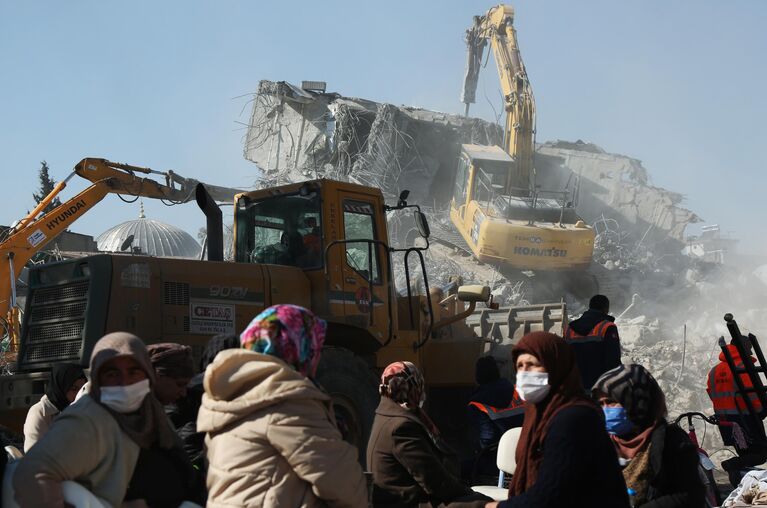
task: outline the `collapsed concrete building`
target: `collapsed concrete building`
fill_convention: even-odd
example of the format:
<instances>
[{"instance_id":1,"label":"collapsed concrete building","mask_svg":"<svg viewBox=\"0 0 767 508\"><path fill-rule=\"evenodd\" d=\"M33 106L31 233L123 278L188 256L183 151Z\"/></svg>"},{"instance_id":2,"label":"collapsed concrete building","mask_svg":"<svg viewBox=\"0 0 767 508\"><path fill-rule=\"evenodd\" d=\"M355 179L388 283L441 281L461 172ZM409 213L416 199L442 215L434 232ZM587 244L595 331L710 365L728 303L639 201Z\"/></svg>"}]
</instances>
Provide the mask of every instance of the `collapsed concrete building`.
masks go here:
<instances>
[{"instance_id":1,"label":"collapsed concrete building","mask_svg":"<svg viewBox=\"0 0 767 508\"><path fill-rule=\"evenodd\" d=\"M352 181L381 189L387 197L396 197L403 188L411 191L410 199L439 213L448 207L461 143L501 145L503 130L496 124L474 118L376 102L326 92L323 82L305 82L302 87L264 80L259 83L245 140L244 155L263 171L265 184L325 177ZM681 207L682 195L652 186L646 169L636 159L606 152L594 144L557 141L539 146L536 156L536 183L546 189L566 189L578 180L579 194L575 210L589 223L608 236L616 234L611 224L618 224L620 240L643 243L659 253L679 252L684 246L683 234L687 225L698 220L694 213Z\"/></svg>"},{"instance_id":2,"label":"collapsed concrete building","mask_svg":"<svg viewBox=\"0 0 767 508\"><path fill-rule=\"evenodd\" d=\"M456 166L461 143L498 144L502 136L500 127L485 121L415 108L401 107L324 92L324 87L300 88L284 82L261 81L255 97L244 149L245 158L257 164L269 183L317 178L348 180L379 188L388 196L393 197L406 188L411 191L411 200L426 204L446 201Z\"/></svg>"}]
</instances>

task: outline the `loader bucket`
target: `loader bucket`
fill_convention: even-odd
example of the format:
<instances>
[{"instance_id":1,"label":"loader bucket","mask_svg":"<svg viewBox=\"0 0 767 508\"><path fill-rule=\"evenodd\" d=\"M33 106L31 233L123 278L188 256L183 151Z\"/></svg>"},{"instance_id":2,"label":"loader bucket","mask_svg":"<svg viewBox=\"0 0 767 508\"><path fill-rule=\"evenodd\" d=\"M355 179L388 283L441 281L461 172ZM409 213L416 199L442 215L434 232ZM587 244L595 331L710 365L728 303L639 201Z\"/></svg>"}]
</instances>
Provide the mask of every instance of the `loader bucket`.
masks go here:
<instances>
[{"instance_id":1,"label":"loader bucket","mask_svg":"<svg viewBox=\"0 0 767 508\"><path fill-rule=\"evenodd\" d=\"M486 340L484 354L494 356L499 363L501 375L512 378L511 349L525 334L536 331L545 331L562 336L568 321L565 302L515 306L496 309L486 308L478 309L466 319L466 325L472 329L476 335Z\"/></svg>"}]
</instances>

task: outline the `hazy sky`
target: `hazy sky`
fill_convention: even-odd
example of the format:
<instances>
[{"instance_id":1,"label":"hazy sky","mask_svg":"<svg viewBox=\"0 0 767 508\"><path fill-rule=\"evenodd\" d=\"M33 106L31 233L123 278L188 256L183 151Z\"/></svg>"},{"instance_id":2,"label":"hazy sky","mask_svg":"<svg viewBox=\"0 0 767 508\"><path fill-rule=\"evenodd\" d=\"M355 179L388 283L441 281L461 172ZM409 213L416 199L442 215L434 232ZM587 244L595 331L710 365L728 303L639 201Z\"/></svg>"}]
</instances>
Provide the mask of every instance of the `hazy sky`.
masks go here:
<instances>
[{"instance_id":1,"label":"hazy sky","mask_svg":"<svg viewBox=\"0 0 767 508\"><path fill-rule=\"evenodd\" d=\"M473 15L485 12L493 2L460 0L287 2L281 1L32 1L0 0L0 160L4 195L0 223L9 224L32 208L40 160L48 160L54 178L61 181L82 157L93 156L165 170L223 185L247 187L256 179L256 166L242 158L242 124L249 118L249 97L260 80L326 80L331 92L451 112L462 112L459 97L465 58L463 35ZM536 96L538 112L538 140L582 139L642 160L656 184L685 194L687 206L742 239L741 251L767 252L762 216L767 212L763 148L767 141L765 83L767 79L767 2L759 0L620 0L520 0L513 3L521 49ZM129 205L111 195L75 225L72 230L95 235L115 224L138 217L138 203ZM194 234L205 222L194 204L169 208L147 199L147 216L174 224ZM497 74L491 63L483 72L474 113L492 120L493 113L483 95L498 105ZM86 185L74 181L63 193L69 198Z\"/></svg>"}]
</instances>

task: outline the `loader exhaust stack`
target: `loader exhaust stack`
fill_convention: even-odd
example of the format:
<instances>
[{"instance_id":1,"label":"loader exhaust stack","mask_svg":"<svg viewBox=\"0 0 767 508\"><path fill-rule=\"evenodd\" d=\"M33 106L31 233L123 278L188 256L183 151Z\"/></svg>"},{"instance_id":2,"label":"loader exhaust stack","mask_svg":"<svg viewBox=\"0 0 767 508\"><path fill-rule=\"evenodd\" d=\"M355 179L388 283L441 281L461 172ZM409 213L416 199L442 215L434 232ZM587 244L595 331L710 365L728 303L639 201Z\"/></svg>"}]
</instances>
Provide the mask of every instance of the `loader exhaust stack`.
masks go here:
<instances>
[{"instance_id":1,"label":"loader exhaust stack","mask_svg":"<svg viewBox=\"0 0 767 508\"><path fill-rule=\"evenodd\" d=\"M197 204L206 216L207 240L207 259L210 261L223 261L223 224L222 213L219 207L210 195L202 183L198 183L195 188L195 196Z\"/></svg>"}]
</instances>

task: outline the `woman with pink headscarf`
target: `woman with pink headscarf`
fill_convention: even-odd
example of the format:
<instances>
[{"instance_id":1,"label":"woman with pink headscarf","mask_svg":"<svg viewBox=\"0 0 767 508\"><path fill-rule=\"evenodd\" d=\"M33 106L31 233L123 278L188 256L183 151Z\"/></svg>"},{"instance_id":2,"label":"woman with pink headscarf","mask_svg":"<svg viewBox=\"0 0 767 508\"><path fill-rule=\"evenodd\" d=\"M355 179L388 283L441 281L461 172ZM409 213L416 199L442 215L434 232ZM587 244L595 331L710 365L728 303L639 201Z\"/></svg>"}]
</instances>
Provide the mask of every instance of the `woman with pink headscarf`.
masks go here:
<instances>
[{"instance_id":1,"label":"woman with pink headscarf","mask_svg":"<svg viewBox=\"0 0 767 508\"><path fill-rule=\"evenodd\" d=\"M267 309L253 319L240 336L241 348L221 351L206 370L203 383L205 391L197 422L198 431L205 432L209 463L207 481L209 490L208 507L246 507L294 506L363 507L367 505L367 491L356 448L343 441L335 423L331 399L313 383L325 337L326 323L304 308L292 305L277 305Z\"/></svg>"},{"instance_id":2,"label":"woman with pink headscarf","mask_svg":"<svg viewBox=\"0 0 767 508\"><path fill-rule=\"evenodd\" d=\"M474 493L470 488L462 484L457 474L457 468L451 467L450 458L453 453L443 441L437 428L422 408L426 398L424 379L419 369L412 362L400 361L388 365L382 375L379 389L381 400L377 410L367 449L367 465L373 476L372 502L375 508L412 507L423 505L440 506L459 501L465 502L476 501L476 506L483 506L488 499L484 495Z\"/></svg>"}]
</instances>

